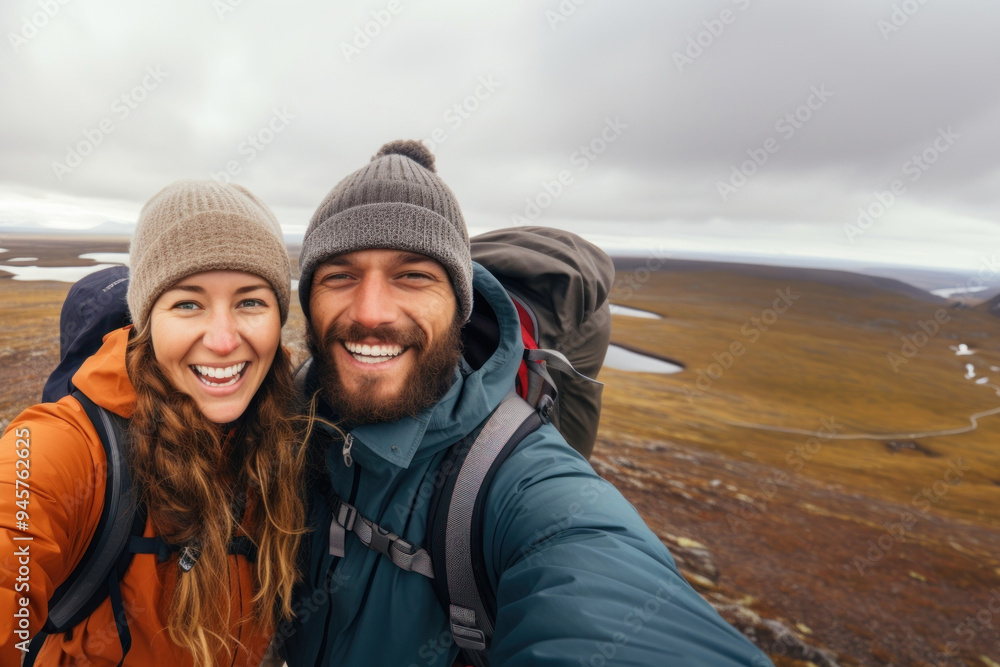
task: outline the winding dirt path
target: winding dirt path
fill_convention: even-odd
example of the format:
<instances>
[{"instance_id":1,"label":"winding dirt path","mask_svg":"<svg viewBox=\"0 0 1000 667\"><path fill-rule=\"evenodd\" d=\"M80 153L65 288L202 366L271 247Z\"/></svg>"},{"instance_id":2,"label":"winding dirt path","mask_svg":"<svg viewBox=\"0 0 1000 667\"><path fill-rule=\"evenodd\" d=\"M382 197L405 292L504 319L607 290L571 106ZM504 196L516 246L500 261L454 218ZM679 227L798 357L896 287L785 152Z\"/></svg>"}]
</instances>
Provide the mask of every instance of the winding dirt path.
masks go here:
<instances>
[{"instance_id":1,"label":"winding dirt path","mask_svg":"<svg viewBox=\"0 0 1000 667\"><path fill-rule=\"evenodd\" d=\"M818 437L828 440L881 440L914 439L961 434L975 431L979 425L979 419L993 415L1000 414L1000 407L989 410L978 412L969 416L970 425L965 427L932 431L905 433L873 434L867 433L843 434L837 434L794 428L735 421L724 419L718 419L723 423L737 427Z\"/></svg>"}]
</instances>

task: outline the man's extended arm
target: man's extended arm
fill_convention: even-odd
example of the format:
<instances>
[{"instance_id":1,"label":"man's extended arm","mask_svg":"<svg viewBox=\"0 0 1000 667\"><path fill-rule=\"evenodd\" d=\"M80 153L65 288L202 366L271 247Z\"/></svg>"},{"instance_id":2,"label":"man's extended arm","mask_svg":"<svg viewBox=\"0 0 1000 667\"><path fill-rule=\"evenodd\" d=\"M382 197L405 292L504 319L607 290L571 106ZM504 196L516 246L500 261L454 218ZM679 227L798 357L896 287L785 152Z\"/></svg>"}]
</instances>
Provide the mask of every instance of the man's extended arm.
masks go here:
<instances>
[{"instance_id":1,"label":"man's extended arm","mask_svg":"<svg viewBox=\"0 0 1000 667\"><path fill-rule=\"evenodd\" d=\"M668 551L619 492L567 446L552 426L545 426L525 440L500 469L490 490L485 521L486 560L497 595L498 609L490 663L512 667L518 665L672 665L725 667L731 665L759 667L772 664L759 650L720 617L683 579Z\"/></svg>"}]
</instances>

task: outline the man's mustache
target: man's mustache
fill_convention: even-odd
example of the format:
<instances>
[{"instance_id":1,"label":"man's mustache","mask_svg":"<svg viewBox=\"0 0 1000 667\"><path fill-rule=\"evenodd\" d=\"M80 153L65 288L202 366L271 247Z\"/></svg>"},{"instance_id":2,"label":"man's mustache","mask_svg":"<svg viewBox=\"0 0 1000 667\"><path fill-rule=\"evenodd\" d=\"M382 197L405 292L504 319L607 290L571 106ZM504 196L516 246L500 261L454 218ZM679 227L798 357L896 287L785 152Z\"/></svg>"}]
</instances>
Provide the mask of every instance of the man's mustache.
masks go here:
<instances>
[{"instance_id":1,"label":"man's mustache","mask_svg":"<svg viewBox=\"0 0 1000 667\"><path fill-rule=\"evenodd\" d=\"M427 346L427 338L425 333L418 325L406 326L398 326L383 324L373 328L369 328L357 323L342 323L334 322L324 333L322 342L324 350L330 350L336 344L348 341L356 342L365 340L376 339L379 343L394 344L420 351Z\"/></svg>"}]
</instances>

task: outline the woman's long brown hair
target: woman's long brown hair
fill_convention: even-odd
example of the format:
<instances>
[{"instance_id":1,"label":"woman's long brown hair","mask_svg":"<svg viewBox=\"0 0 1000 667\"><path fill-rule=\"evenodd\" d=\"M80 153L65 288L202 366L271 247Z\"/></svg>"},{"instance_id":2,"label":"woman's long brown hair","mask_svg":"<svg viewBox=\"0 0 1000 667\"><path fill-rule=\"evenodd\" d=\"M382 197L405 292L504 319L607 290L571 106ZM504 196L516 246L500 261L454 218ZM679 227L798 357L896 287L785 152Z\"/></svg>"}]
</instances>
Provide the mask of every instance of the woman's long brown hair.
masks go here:
<instances>
[{"instance_id":1,"label":"woman's long brown hair","mask_svg":"<svg viewBox=\"0 0 1000 667\"><path fill-rule=\"evenodd\" d=\"M192 545L201 551L196 564L186 573L179 566L167 623L170 639L191 651L196 666L212 665L221 651L229 655L238 643L231 630L231 592L227 551L231 536L242 530L258 548L252 616L238 620L255 630L273 627L276 622L292 618L291 590L298 577L296 553L304 528L303 480L305 463L305 434L297 432L294 408L295 395L288 352L280 346L263 382L240 419L225 428L206 419L190 396L175 389L155 359L150 329L132 334L127 353L127 370L138 400L130 425L129 462L133 478L159 535L171 545Z\"/></svg>"}]
</instances>

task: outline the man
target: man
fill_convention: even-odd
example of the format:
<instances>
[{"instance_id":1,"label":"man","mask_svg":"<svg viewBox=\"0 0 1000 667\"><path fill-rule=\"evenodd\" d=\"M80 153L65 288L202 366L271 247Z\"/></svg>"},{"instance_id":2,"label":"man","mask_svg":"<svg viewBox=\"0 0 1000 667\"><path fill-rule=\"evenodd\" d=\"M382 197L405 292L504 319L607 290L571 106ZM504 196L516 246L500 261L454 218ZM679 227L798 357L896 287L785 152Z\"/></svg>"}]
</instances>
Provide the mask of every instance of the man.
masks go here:
<instances>
[{"instance_id":1,"label":"man","mask_svg":"<svg viewBox=\"0 0 1000 667\"><path fill-rule=\"evenodd\" d=\"M289 666L452 665L459 653L449 630L449 620L427 575L403 569L331 520L331 492L374 523L429 551L427 488L433 488L446 449L477 429L513 387L523 349L517 312L498 280L471 261L467 229L454 195L435 173L432 154L418 142L393 142L384 146L369 164L342 180L323 201L307 229L300 259L299 297L306 316L313 362L306 379L306 394L318 398L318 415L341 426L343 434L325 426L313 442L325 464L310 487L312 539L303 560L304 580L298 590L296 627L277 629ZM770 665L764 655L724 621L682 578L667 550L615 488L600 478L549 423L528 435L500 467L489 488L483 522L483 554L496 602L496 625L487 656L491 665ZM494 312L501 335L492 357L474 369L461 353L461 327L470 317L474 301Z\"/></svg>"}]
</instances>

